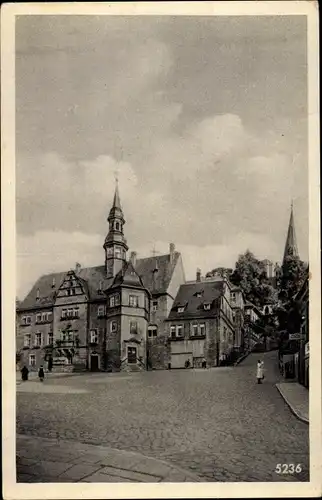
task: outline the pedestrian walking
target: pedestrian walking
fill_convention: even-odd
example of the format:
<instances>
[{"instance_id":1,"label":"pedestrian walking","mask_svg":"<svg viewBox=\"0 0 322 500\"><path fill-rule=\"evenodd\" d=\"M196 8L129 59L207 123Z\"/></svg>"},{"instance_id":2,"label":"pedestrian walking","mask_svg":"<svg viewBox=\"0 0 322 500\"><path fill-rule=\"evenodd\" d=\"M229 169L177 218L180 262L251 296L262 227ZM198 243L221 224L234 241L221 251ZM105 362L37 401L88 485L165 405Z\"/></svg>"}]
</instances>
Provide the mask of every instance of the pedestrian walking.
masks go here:
<instances>
[{"instance_id":1,"label":"pedestrian walking","mask_svg":"<svg viewBox=\"0 0 322 500\"><path fill-rule=\"evenodd\" d=\"M28 376L29 372L28 368L24 365L22 369L21 368L21 373L22 381L26 381L28 380Z\"/></svg>"},{"instance_id":2,"label":"pedestrian walking","mask_svg":"<svg viewBox=\"0 0 322 500\"><path fill-rule=\"evenodd\" d=\"M202 368L204 368L205 369L207 365L206 359L204 358L203 357L202 364Z\"/></svg>"},{"instance_id":3,"label":"pedestrian walking","mask_svg":"<svg viewBox=\"0 0 322 500\"><path fill-rule=\"evenodd\" d=\"M43 382L44 378L44 372L43 365L41 365L38 372L38 376L41 382Z\"/></svg>"},{"instance_id":4,"label":"pedestrian walking","mask_svg":"<svg viewBox=\"0 0 322 500\"><path fill-rule=\"evenodd\" d=\"M260 360L258 360L257 365L257 372L256 376L257 378L258 384L261 384L264 377L263 370L264 372L264 362Z\"/></svg>"}]
</instances>

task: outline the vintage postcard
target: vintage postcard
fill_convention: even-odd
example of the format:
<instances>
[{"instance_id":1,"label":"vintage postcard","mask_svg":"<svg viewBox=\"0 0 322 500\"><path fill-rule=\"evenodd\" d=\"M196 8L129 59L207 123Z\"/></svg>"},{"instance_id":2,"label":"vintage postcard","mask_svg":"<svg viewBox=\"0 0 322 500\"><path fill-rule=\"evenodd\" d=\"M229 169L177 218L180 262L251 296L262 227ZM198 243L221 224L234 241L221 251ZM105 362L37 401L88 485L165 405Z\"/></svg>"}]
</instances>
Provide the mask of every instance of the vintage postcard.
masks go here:
<instances>
[{"instance_id":1,"label":"vintage postcard","mask_svg":"<svg viewBox=\"0 0 322 500\"><path fill-rule=\"evenodd\" d=\"M318 59L318 8L316 2L218 2L48 3L5 4L1 13L2 106L3 348L3 478L5 499L201 498L316 497L321 495L321 340Z\"/></svg>"}]
</instances>

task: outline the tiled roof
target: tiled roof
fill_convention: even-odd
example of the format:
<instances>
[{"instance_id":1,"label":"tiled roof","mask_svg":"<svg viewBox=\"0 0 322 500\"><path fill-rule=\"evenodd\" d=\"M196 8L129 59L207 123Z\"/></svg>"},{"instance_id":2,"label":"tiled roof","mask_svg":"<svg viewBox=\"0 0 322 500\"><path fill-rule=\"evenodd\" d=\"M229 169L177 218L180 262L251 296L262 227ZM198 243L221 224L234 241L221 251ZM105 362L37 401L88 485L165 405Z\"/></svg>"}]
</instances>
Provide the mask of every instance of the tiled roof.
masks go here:
<instances>
[{"instance_id":1,"label":"tiled roof","mask_svg":"<svg viewBox=\"0 0 322 500\"><path fill-rule=\"evenodd\" d=\"M138 259L135 268L137 272L142 279L145 287L152 293L158 294L166 293L170 283L174 269L178 261L180 254L179 252L175 252L173 256L173 262L170 261L170 254Z\"/></svg>"},{"instance_id":2,"label":"tiled roof","mask_svg":"<svg viewBox=\"0 0 322 500\"><path fill-rule=\"evenodd\" d=\"M173 320L183 319L197 317L214 317L220 307L220 298L223 294L224 286L223 280L219 281L207 281L191 283L188 283L181 285L168 319ZM181 313L178 312L178 307L181 307L185 305L185 310ZM210 310L204 310L204 304L210 304Z\"/></svg>"},{"instance_id":3,"label":"tiled roof","mask_svg":"<svg viewBox=\"0 0 322 500\"><path fill-rule=\"evenodd\" d=\"M144 286L152 293L159 294L166 293L169 286L174 269L180 254L175 252L172 263L170 261L170 255L165 255L138 259L135 266L135 270L142 280ZM55 273L42 276L36 282L24 300L21 301L19 309L38 308L50 307L54 302L56 293L63 281L68 271ZM100 300L105 296L98 293L100 286L100 281L103 290L109 288L113 283L113 278L107 279L105 276L105 265L87 268L82 268L78 271L77 275L82 281L86 283L89 296L91 300ZM35 299L39 288L39 301ZM51 287L54 279L56 287ZM159 270L155 273L151 272L156 268ZM155 277L153 280L153 273Z\"/></svg>"}]
</instances>

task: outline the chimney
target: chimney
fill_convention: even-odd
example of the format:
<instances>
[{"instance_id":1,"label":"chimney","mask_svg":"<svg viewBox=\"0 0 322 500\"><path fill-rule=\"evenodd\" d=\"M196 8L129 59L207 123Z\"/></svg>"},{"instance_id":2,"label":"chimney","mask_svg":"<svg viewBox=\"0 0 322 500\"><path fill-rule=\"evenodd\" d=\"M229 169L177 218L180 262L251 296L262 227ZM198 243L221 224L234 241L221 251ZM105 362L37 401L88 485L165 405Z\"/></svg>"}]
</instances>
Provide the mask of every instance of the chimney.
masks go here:
<instances>
[{"instance_id":1,"label":"chimney","mask_svg":"<svg viewBox=\"0 0 322 500\"><path fill-rule=\"evenodd\" d=\"M53 289L56 285L56 281L55 277L53 277L52 282L52 287Z\"/></svg>"},{"instance_id":2,"label":"chimney","mask_svg":"<svg viewBox=\"0 0 322 500\"><path fill-rule=\"evenodd\" d=\"M76 274L78 274L81 268L81 264L77 262L75 266L75 270Z\"/></svg>"},{"instance_id":3,"label":"chimney","mask_svg":"<svg viewBox=\"0 0 322 500\"><path fill-rule=\"evenodd\" d=\"M196 275L196 281L199 282L201 281L201 269L199 268L197 268Z\"/></svg>"},{"instance_id":4,"label":"chimney","mask_svg":"<svg viewBox=\"0 0 322 500\"><path fill-rule=\"evenodd\" d=\"M170 243L169 248L170 258L170 262L172 263L174 259L175 249L175 245L174 243Z\"/></svg>"},{"instance_id":5,"label":"chimney","mask_svg":"<svg viewBox=\"0 0 322 500\"><path fill-rule=\"evenodd\" d=\"M36 301L39 301L40 296L40 292L38 287L36 294Z\"/></svg>"},{"instance_id":6,"label":"chimney","mask_svg":"<svg viewBox=\"0 0 322 500\"><path fill-rule=\"evenodd\" d=\"M137 256L137 252L133 251L132 251L130 255L130 261L135 269L136 266Z\"/></svg>"}]
</instances>

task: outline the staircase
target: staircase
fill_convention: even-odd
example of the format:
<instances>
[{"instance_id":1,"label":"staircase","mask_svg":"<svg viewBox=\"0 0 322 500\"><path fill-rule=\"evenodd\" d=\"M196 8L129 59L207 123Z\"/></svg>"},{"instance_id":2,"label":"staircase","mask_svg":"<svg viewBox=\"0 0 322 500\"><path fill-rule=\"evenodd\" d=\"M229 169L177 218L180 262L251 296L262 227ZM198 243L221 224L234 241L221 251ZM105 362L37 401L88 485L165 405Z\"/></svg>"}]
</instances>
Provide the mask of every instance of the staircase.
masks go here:
<instances>
[{"instance_id":1,"label":"staircase","mask_svg":"<svg viewBox=\"0 0 322 500\"><path fill-rule=\"evenodd\" d=\"M128 372L128 373L133 372L141 372L146 370L146 368L143 362L138 359L135 361L137 361L136 365L135 363L128 363L127 357L121 361L121 371Z\"/></svg>"}]
</instances>

